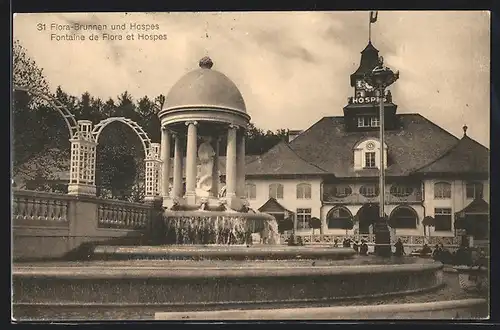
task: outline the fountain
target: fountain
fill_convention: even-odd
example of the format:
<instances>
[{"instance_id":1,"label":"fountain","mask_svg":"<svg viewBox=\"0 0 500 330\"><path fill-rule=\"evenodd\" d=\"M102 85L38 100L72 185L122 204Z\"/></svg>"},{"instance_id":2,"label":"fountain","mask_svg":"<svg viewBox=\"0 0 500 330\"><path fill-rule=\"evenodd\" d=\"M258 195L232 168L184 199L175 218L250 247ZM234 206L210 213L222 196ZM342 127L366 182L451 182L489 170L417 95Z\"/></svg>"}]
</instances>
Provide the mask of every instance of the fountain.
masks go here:
<instances>
[{"instance_id":1,"label":"fountain","mask_svg":"<svg viewBox=\"0 0 500 330\"><path fill-rule=\"evenodd\" d=\"M357 256L352 248L287 246L280 242L277 223L273 216L252 210L245 198L245 144L244 133L250 118L246 111L244 100L234 83L222 73L212 70L213 62L207 57L200 61L200 68L188 73L173 86L159 115L162 126L161 156L163 163L161 174L161 202L164 212L155 236L161 237L155 246L95 246L90 261L39 267L17 267L14 273L14 298L18 315L34 318L98 318L119 319L158 318L182 319L192 317L197 310L215 316L208 311L236 308L254 309L269 306L273 308L325 306L344 304L346 300L364 301L436 290L443 286L443 264L427 259L366 257ZM225 189L221 189L219 164L220 144L226 139ZM252 244L252 233L261 233L262 244ZM185 189L183 185L183 149L185 145ZM371 308L371 314L396 313L393 308L383 313ZM171 145L173 139L173 171L171 175ZM429 311L420 306L413 317L419 317L422 310ZM404 313L411 314L412 309L407 307ZM174 182L170 188L170 176ZM339 312L329 311L331 316Z\"/></svg>"}]
</instances>

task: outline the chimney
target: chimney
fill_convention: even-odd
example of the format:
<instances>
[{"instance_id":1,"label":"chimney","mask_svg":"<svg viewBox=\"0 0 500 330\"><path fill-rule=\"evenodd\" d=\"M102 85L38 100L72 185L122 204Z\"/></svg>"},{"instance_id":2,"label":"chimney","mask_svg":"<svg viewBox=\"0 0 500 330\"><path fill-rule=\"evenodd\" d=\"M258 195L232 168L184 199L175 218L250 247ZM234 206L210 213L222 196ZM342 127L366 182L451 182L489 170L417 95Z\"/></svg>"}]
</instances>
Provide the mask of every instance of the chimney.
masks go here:
<instances>
[{"instance_id":1,"label":"chimney","mask_svg":"<svg viewBox=\"0 0 500 330\"><path fill-rule=\"evenodd\" d=\"M288 135L288 143L289 143L293 140L303 132L302 130L289 130Z\"/></svg>"}]
</instances>

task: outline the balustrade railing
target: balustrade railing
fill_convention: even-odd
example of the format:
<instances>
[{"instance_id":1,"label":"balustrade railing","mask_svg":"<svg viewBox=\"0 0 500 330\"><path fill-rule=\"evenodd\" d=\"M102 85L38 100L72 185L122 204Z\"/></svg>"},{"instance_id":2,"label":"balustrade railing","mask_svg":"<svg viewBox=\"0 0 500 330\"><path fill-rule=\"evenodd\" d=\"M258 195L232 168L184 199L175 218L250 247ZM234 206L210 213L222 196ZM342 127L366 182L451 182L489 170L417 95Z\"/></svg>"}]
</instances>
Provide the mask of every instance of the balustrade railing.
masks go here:
<instances>
[{"instance_id":1,"label":"balustrade railing","mask_svg":"<svg viewBox=\"0 0 500 330\"><path fill-rule=\"evenodd\" d=\"M343 197L335 197L334 195L324 191L322 198L325 203L354 204L377 203L379 202L379 196L369 197L364 196L359 193L352 193L351 195ZM389 193L385 193L385 202L388 204L413 203L417 203L422 202L422 194L419 190L407 196L395 196Z\"/></svg>"},{"instance_id":2,"label":"balustrade railing","mask_svg":"<svg viewBox=\"0 0 500 330\"><path fill-rule=\"evenodd\" d=\"M316 234L315 235L309 234L298 234L304 244L333 244L336 239L340 247L344 239L348 238L352 241L356 241L360 242L364 239L368 244L375 243L375 235L373 234L350 235ZM391 237L391 244L395 244L398 238L406 245L423 245L425 241L430 246L441 243L445 246L459 246L461 237L457 236L450 237L438 236L427 236L425 237L421 235L396 235L395 237ZM281 242L286 243L292 234L289 233L281 233Z\"/></svg>"},{"instance_id":3,"label":"balustrade railing","mask_svg":"<svg viewBox=\"0 0 500 330\"><path fill-rule=\"evenodd\" d=\"M111 202L107 201L98 205L98 228L105 228L128 229L143 229L147 227L147 225L150 213L150 207L140 204L123 203L116 201Z\"/></svg>"},{"instance_id":4,"label":"balustrade railing","mask_svg":"<svg viewBox=\"0 0 500 330\"><path fill-rule=\"evenodd\" d=\"M12 209L12 218L15 226L16 225L25 223L36 226L67 226L69 221L68 211L71 197L69 196L53 193L26 191L15 191L14 193Z\"/></svg>"}]
</instances>

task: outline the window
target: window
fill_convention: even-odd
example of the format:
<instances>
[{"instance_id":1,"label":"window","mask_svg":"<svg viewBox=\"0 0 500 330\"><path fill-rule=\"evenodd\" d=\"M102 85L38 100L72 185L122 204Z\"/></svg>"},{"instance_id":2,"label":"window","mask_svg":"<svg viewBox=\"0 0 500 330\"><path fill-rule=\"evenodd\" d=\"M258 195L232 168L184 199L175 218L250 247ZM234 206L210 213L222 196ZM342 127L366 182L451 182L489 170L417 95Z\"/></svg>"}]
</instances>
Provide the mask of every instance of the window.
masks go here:
<instances>
[{"instance_id":1,"label":"window","mask_svg":"<svg viewBox=\"0 0 500 330\"><path fill-rule=\"evenodd\" d=\"M406 197L412 194L414 189L411 187L406 186L402 185L393 185L392 187L391 185L390 191L391 195L398 197Z\"/></svg>"},{"instance_id":2,"label":"window","mask_svg":"<svg viewBox=\"0 0 500 330\"><path fill-rule=\"evenodd\" d=\"M415 229L417 226L418 217L415 211L408 207L400 207L395 209L391 215L391 217L394 221L393 222L394 228Z\"/></svg>"},{"instance_id":3,"label":"window","mask_svg":"<svg viewBox=\"0 0 500 330\"><path fill-rule=\"evenodd\" d=\"M352 217L351 213L345 208L344 207L340 207L340 208L333 209L333 210L329 212L327 218L328 228L331 229L345 229L345 225Z\"/></svg>"},{"instance_id":4,"label":"window","mask_svg":"<svg viewBox=\"0 0 500 330\"><path fill-rule=\"evenodd\" d=\"M377 185L371 184L369 185L365 185L361 187L359 191L361 195L362 195L365 197L374 197L378 196L379 192L379 189Z\"/></svg>"},{"instance_id":5,"label":"window","mask_svg":"<svg viewBox=\"0 0 500 330\"><path fill-rule=\"evenodd\" d=\"M311 185L307 183L300 183L302 184L298 184L296 188L296 195L297 199L311 199Z\"/></svg>"},{"instance_id":6,"label":"window","mask_svg":"<svg viewBox=\"0 0 500 330\"><path fill-rule=\"evenodd\" d=\"M366 152L365 155L365 168L376 168L375 157L376 152Z\"/></svg>"},{"instance_id":7,"label":"window","mask_svg":"<svg viewBox=\"0 0 500 330\"><path fill-rule=\"evenodd\" d=\"M256 199L256 185L252 183L248 183L245 185L246 197L248 199Z\"/></svg>"},{"instance_id":8,"label":"window","mask_svg":"<svg viewBox=\"0 0 500 330\"><path fill-rule=\"evenodd\" d=\"M333 190L333 193L336 198L343 198L348 196L352 194L352 190L350 186L346 185L336 185Z\"/></svg>"},{"instance_id":9,"label":"window","mask_svg":"<svg viewBox=\"0 0 500 330\"><path fill-rule=\"evenodd\" d=\"M435 220L435 231L451 231L451 224L452 220L451 209L449 208L436 208L434 213L436 214L434 216Z\"/></svg>"},{"instance_id":10,"label":"window","mask_svg":"<svg viewBox=\"0 0 500 330\"><path fill-rule=\"evenodd\" d=\"M471 199L483 198L483 184L478 182L475 182L471 183L467 183L466 186L466 198Z\"/></svg>"},{"instance_id":11,"label":"window","mask_svg":"<svg viewBox=\"0 0 500 330\"><path fill-rule=\"evenodd\" d=\"M371 121L370 126L373 127L378 127L380 126L380 122L378 117L371 117Z\"/></svg>"},{"instance_id":12,"label":"window","mask_svg":"<svg viewBox=\"0 0 500 330\"><path fill-rule=\"evenodd\" d=\"M283 199L283 193L284 189L282 184L278 184L276 183L274 184L270 184L269 187L269 197L272 198L279 199Z\"/></svg>"},{"instance_id":13,"label":"window","mask_svg":"<svg viewBox=\"0 0 500 330\"><path fill-rule=\"evenodd\" d=\"M361 117L358 117L358 127L370 127L370 117L363 116L359 116Z\"/></svg>"},{"instance_id":14,"label":"window","mask_svg":"<svg viewBox=\"0 0 500 330\"><path fill-rule=\"evenodd\" d=\"M437 199L450 199L451 197L451 184L449 183L443 182L439 182L434 184L434 198Z\"/></svg>"},{"instance_id":15,"label":"window","mask_svg":"<svg viewBox=\"0 0 500 330\"><path fill-rule=\"evenodd\" d=\"M297 211L296 215L297 223L297 229L308 229L310 228L309 223L310 218L311 220L311 209L309 208L298 208Z\"/></svg>"}]
</instances>

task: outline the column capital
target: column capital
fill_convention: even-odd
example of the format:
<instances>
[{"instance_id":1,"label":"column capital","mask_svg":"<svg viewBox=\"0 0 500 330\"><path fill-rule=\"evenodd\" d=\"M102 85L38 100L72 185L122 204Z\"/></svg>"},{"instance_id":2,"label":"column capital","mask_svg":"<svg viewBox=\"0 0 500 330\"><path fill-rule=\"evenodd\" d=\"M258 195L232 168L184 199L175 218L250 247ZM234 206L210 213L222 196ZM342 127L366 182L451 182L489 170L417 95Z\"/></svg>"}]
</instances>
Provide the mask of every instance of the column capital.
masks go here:
<instances>
[{"instance_id":1,"label":"column capital","mask_svg":"<svg viewBox=\"0 0 500 330\"><path fill-rule=\"evenodd\" d=\"M196 127L198 124L198 122L196 121L187 121L186 120L185 125L188 126L191 124L195 125Z\"/></svg>"}]
</instances>

